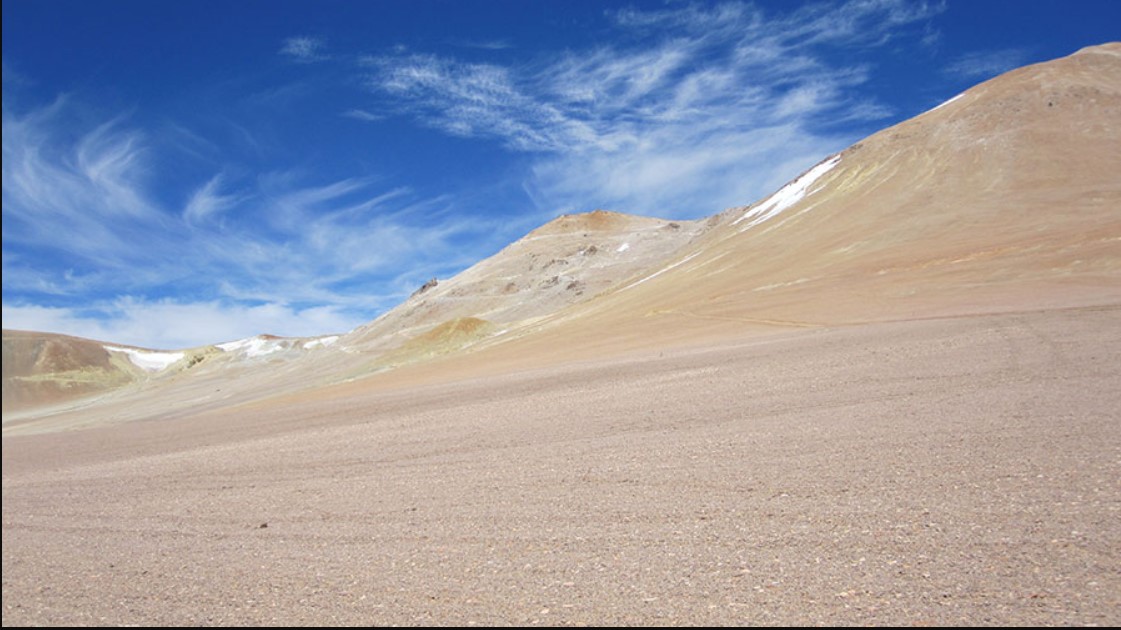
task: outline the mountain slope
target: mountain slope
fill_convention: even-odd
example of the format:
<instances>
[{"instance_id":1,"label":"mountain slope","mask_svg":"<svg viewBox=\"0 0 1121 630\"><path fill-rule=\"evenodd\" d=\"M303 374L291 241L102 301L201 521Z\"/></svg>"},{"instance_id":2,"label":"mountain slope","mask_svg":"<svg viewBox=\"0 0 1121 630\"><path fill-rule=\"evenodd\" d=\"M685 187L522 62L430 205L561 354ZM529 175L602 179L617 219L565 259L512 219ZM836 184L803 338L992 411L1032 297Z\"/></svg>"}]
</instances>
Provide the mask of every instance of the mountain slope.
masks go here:
<instances>
[{"instance_id":1,"label":"mountain slope","mask_svg":"<svg viewBox=\"0 0 1121 630\"><path fill-rule=\"evenodd\" d=\"M337 341L338 337L286 338L265 335L214 345L171 351L153 350L49 333L29 332L4 329L3 334L3 401L5 430L39 416L88 414L92 408L104 408L104 414L114 414L121 421L145 416L145 411L134 413L133 408L148 399L165 412L172 408L198 406L211 396L199 390L221 391L223 386L230 392L257 390L258 396L267 395L269 388L263 383L283 384L285 372L294 362L313 366L318 355Z\"/></svg>"},{"instance_id":2,"label":"mountain slope","mask_svg":"<svg viewBox=\"0 0 1121 630\"><path fill-rule=\"evenodd\" d=\"M57 378L40 368L10 378L5 371L4 402L6 411L21 411L101 394L95 406L118 421L144 416L148 397L159 397L158 409L200 409L206 407L238 404L289 391L350 379L460 351L490 337L515 336L518 328L593 297L671 255L704 229L699 222L676 222L601 211L561 216L453 278L428 284L406 301L374 321L347 334L307 338L283 338L265 335L170 353L134 348L110 352L111 344L70 338L90 352L81 362L86 371L99 369L95 361L115 356L120 369L99 378L98 385L77 386L70 382L50 389L51 396L25 394L33 382L35 392L44 391L43 379ZM174 356L184 358L153 369L137 365L144 357ZM8 344L9 331L5 331L5 353L29 354L30 348ZM71 413L65 405L43 413ZM83 404L80 413L90 414L89 404ZM24 421L18 413L10 419Z\"/></svg>"},{"instance_id":3,"label":"mountain slope","mask_svg":"<svg viewBox=\"0 0 1121 630\"><path fill-rule=\"evenodd\" d=\"M142 370L116 353L111 352L98 342L58 334L3 330L3 410L7 412L13 409L65 401L114 388L135 381L140 375Z\"/></svg>"},{"instance_id":4,"label":"mountain slope","mask_svg":"<svg viewBox=\"0 0 1121 630\"><path fill-rule=\"evenodd\" d=\"M751 206L729 210L715 218L718 223L679 252L645 282L620 286L598 300L570 308L558 333L568 346L583 336L629 337L623 346L657 345L659 339L747 333L763 328L843 325L868 321L1118 302L1121 297L1121 135L1121 44L1086 49L1066 58L1017 70L975 87L947 104L875 135L826 160L774 196Z\"/></svg>"},{"instance_id":5,"label":"mountain slope","mask_svg":"<svg viewBox=\"0 0 1121 630\"><path fill-rule=\"evenodd\" d=\"M704 225L698 222L675 222L598 210L584 214L562 216L537 229L492 256L448 280L426 285L401 305L341 338L341 345L355 351L377 353L396 348L410 340L421 340L425 331L462 318L474 318L490 324L490 334L503 334L570 306L588 301L668 258L703 231ZM387 365L408 360L407 354L396 353Z\"/></svg>"},{"instance_id":6,"label":"mountain slope","mask_svg":"<svg viewBox=\"0 0 1121 630\"><path fill-rule=\"evenodd\" d=\"M329 344L310 341L244 340L201 351L202 364L164 378L114 381L125 393L99 406L97 414L117 420L232 405L356 379L353 388L387 387L420 380L447 380L702 341L869 322L1121 302L1121 94L1121 43L1085 49L1065 58L1016 70L977 86L934 109L874 135L815 166L765 200L700 221L675 223L602 211L560 217L457 276L427 285L398 307ZM5 367L5 410L10 395Z\"/></svg>"}]
</instances>

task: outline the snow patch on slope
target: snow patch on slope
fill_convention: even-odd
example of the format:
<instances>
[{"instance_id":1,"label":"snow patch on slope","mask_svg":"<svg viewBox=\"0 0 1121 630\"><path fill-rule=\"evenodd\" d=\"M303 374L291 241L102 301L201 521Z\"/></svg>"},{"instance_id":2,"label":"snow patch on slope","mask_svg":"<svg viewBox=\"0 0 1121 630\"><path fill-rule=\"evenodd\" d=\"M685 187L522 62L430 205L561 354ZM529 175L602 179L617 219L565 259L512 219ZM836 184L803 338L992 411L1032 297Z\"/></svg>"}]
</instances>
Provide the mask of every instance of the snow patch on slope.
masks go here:
<instances>
[{"instance_id":1,"label":"snow patch on slope","mask_svg":"<svg viewBox=\"0 0 1121 630\"><path fill-rule=\"evenodd\" d=\"M933 112L961 98L965 93L961 93L928 110L925 113Z\"/></svg>"},{"instance_id":2,"label":"snow patch on slope","mask_svg":"<svg viewBox=\"0 0 1121 630\"><path fill-rule=\"evenodd\" d=\"M284 349L283 340L265 338L260 336L219 344L215 346L225 352L235 352L240 350L244 351L244 355L251 358L268 355Z\"/></svg>"},{"instance_id":3,"label":"snow patch on slope","mask_svg":"<svg viewBox=\"0 0 1121 630\"><path fill-rule=\"evenodd\" d=\"M754 219L744 229L754 226L775 216L804 198L810 185L838 164L841 156L836 156L817 165L792 182L783 187L766 200L747 212L731 224L736 225L748 219Z\"/></svg>"},{"instance_id":4,"label":"snow patch on slope","mask_svg":"<svg viewBox=\"0 0 1121 630\"><path fill-rule=\"evenodd\" d=\"M321 346L324 347L330 346L337 342L340 336L336 335L327 337L319 338L308 341L303 344L303 349L310 349Z\"/></svg>"},{"instance_id":5,"label":"snow patch on slope","mask_svg":"<svg viewBox=\"0 0 1121 630\"><path fill-rule=\"evenodd\" d=\"M620 289L620 291L635 287L645 282L663 274L685 263L699 255L701 252L696 252L675 263L668 266L627 286Z\"/></svg>"},{"instance_id":6,"label":"snow patch on slope","mask_svg":"<svg viewBox=\"0 0 1121 630\"><path fill-rule=\"evenodd\" d=\"M162 352L148 351L111 346L105 345L105 350L113 352L119 352L127 354L130 361L135 365L149 372L160 371L181 360L184 356L184 352Z\"/></svg>"}]
</instances>

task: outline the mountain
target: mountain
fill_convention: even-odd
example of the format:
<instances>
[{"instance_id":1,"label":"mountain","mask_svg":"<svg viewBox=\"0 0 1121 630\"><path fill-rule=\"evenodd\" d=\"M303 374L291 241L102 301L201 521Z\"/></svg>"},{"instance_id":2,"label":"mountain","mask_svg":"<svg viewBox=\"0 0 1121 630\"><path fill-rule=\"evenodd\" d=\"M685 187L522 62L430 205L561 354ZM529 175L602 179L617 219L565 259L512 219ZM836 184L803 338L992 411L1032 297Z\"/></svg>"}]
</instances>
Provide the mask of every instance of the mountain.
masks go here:
<instances>
[{"instance_id":1,"label":"mountain","mask_svg":"<svg viewBox=\"0 0 1121 630\"><path fill-rule=\"evenodd\" d=\"M568 307L594 299L616 288L628 279L662 263L705 230L701 222L675 222L598 210L586 214L564 215L535 230L502 251L448 280L423 287L402 305L343 337L342 345L355 350L375 351L400 345L402 339L424 340L420 333L467 318L480 322L473 327L475 340L504 333L550 317ZM409 360L400 353L394 353L402 360Z\"/></svg>"},{"instance_id":2,"label":"mountain","mask_svg":"<svg viewBox=\"0 0 1121 630\"><path fill-rule=\"evenodd\" d=\"M3 412L19 408L47 404L100 392L132 382L138 378L142 369L122 357L123 353L112 352L98 342L56 334L3 330Z\"/></svg>"},{"instance_id":3,"label":"mountain","mask_svg":"<svg viewBox=\"0 0 1121 630\"><path fill-rule=\"evenodd\" d=\"M121 419L223 406L357 379L368 386L417 378L437 381L718 339L873 322L1121 302L1121 126L1121 44L1087 48L1066 58L1015 70L971 89L932 110L876 134L825 160L764 200L699 221L673 222L603 211L559 217L451 279L433 280L396 308L350 333L318 339L282 340L268 336L171 353L122 348L70 338L4 331L4 408L33 423L35 406L99 394L76 411L51 406L51 415L72 413ZM150 409L137 401L155 396L161 402Z\"/></svg>"},{"instance_id":4,"label":"mountain","mask_svg":"<svg viewBox=\"0 0 1121 630\"><path fill-rule=\"evenodd\" d=\"M3 399L5 432L28 423L35 424L37 418L63 416L58 426L73 427L99 423L97 419L109 414L121 421L146 417L148 407L137 403L147 400L154 408L169 412L165 402L176 402L195 409L205 408L198 389L234 380L251 389L267 392L262 380L283 383L283 366L301 358L306 363L338 340L338 335L301 338L288 338L264 335L207 346L169 351L155 350L55 334L4 329L3 334Z\"/></svg>"},{"instance_id":5,"label":"mountain","mask_svg":"<svg viewBox=\"0 0 1121 630\"><path fill-rule=\"evenodd\" d=\"M592 299L575 301L536 320L526 319L500 343L476 342L479 353L459 363L459 375L480 371L488 364L530 366L709 339L883 321L1121 302L1121 133L1121 44L1106 44L1048 63L1022 68L982 84L917 117L876 134L823 161L768 198L694 224L634 273L621 274ZM489 260L463 274L464 278L488 267Z\"/></svg>"}]
</instances>

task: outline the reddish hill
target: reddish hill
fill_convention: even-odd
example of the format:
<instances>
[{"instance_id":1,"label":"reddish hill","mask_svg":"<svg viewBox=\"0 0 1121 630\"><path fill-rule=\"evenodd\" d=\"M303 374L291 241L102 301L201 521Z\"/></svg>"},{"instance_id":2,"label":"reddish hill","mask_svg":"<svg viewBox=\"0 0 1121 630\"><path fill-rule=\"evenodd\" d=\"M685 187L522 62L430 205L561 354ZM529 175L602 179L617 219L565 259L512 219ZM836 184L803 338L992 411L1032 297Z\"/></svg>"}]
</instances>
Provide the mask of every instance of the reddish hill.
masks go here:
<instances>
[{"instance_id":1,"label":"reddish hill","mask_svg":"<svg viewBox=\"0 0 1121 630\"><path fill-rule=\"evenodd\" d=\"M57 403L108 390L136 380L139 372L105 349L101 343L79 338L55 334L8 330L3 330L3 408L5 412L19 408Z\"/></svg>"}]
</instances>

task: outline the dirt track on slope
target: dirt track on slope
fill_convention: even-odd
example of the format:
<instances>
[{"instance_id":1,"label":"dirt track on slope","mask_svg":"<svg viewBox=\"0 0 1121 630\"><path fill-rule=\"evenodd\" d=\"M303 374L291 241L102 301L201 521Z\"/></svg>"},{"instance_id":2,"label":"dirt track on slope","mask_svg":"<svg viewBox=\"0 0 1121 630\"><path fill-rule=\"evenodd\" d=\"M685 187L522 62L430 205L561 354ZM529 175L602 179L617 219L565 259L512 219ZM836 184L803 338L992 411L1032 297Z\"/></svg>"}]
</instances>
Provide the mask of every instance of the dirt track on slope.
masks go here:
<instances>
[{"instance_id":1,"label":"dirt track on slope","mask_svg":"<svg viewBox=\"0 0 1121 630\"><path fill-rule=\"evenodd\" d=\"M3 440L3 624L1118 624L1121 618L1121 307L1103 307L806 330L440 385L354 393L326 402L316 401Z\"/></svg>"}]
</instances>

